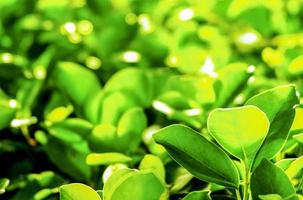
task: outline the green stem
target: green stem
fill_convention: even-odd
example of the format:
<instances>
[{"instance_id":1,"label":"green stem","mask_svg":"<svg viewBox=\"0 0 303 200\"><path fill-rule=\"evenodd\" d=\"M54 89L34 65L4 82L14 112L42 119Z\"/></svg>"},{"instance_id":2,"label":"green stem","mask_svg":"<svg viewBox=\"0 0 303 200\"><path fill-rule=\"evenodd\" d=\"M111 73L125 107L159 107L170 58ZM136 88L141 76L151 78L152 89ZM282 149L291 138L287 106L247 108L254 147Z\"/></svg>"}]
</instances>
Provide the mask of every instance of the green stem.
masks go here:
<instances>
[{"instance_id":1,"label":"green stem","mask_svg":"<svg viewBox=\"0 0 303 200\"><path fill-rule=\"evenodd\" d=\"M237 189L235 190L236 194L237 200L241 200L241 196L239 190L240 189Z\"/></svg>"},{"instance_id":2,"label":"green stem","mask_svg":"<svg viewBox=\"0 0 303 200\"><path fill-rule=\"evenodd\" d=\"M244 179L243 194L243 200L248 200L249 198L249 192L250 178L250 174L249 167L247 167L246 163L245 166L245 175Z\"/></svg>"},{"instance_id":3,"label":"green stem","mask_svg":"<svg viewBox=\"0 0 303 200\"><path fill-rule=\"evenodd\" d=\"M36 146L37 142L32 138L31 137L27 126L21 126L20 128L22 133L25 138L27 142L30 146Z\"/></svg>"}]
</instances>

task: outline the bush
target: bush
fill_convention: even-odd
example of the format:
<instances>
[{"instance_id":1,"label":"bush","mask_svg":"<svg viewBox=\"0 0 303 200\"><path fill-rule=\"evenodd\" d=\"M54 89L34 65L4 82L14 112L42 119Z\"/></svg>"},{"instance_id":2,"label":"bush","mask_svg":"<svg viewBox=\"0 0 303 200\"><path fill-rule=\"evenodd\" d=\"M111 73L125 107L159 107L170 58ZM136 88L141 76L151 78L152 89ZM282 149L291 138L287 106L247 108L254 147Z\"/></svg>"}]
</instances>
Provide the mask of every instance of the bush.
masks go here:
<instances>
[{"instance_id":1,"label":"bush","mask_svg":"<svg viewBox=\"0 0 303 200\"><path fill-rule=\"evenodd\" d=\"M205 1L183 0L89 0L0 0L0 133L0 199L23 200L152 200L177 199L188 200L231 199L292 200L303 199L303 107L301 94L303 93L303 36L302 32L303 0L254 1L234 0L211 0Z\"/></svg>"}]
</instances>

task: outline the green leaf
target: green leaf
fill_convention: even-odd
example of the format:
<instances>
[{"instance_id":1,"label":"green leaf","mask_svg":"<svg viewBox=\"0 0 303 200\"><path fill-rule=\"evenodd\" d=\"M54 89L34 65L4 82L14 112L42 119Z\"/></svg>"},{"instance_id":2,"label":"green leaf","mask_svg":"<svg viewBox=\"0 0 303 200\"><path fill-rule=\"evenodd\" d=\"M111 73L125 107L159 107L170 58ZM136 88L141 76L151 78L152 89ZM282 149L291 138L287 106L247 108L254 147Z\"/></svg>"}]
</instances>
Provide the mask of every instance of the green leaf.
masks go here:
<instances>
[{"instance_id":1,"label":"green leaf","mask_svg":"<svg viewBox=\"0 0 303 200\"><path fill-rule=\"evenodd\" d=\"M195 192L191 192L186 195L182 200L211 200L211 198L209 194L211 192L207 191L193 191Z\"/></svg>"},{"instance_id":2,"label":"green leaf","mask_svg":"<svg viewBox=\"0 0 303 200\"><path fill-rule=\"evenodd\" d=\"M291 62L288 67L288 69L290 73L295 75L302 74L303 72L303 66L302 68L303 60L303 55L301 55L297 57L293 60Z\"/></svg>"},{"instance_id":3,"label":"green leaf","mask_svg":"<svg viewBox=\"0 0 303 200\"><path fill-rule=\"evenodd\" d=\"M165 181L165 169L163 164L159 157L155 156L151 154L146 154L140 163L139 168L141 170L151 170L156 174L157 174L160 179L164 181Z\"/></svg>"},{"instance_id":4,"label":"green leaf","mask_svg":"<svg viewBox=\"0 0 303 200\"><path fill-rule=\"evenodd\" d=\"M61 170L75 179L81 181L86 181L90 179L91 173L90 167L86 164L85 159L86 161L86 157L90 152L87 144L85 140L71 141L64 141L55 137L50 137L46 145L45 146L45 150L51 161Z\"/></svg>"},{"instance_id":5,"label":"green leaf","mask_svg":"<svg viewBox=\"0 0 303 200\"><path fill-rule=\"evenodd\" d=\"M71 106L63 107L65 106L59 106L61 107L57 107L54 109L48 114L47 113L46 119L47 121L52 122L58 122L62 121L68 117L73 111L73 107Z\"/></svg>"},{"instance_id":6,"label":"green leaf","mask_svg":"<svg viewBox=\"0 0 303 200\"><path fill-rule=\"evenodd\" d=\"M293 138L298 142L303 144L303 133L299 133L301 134L294 135Z\"/></svg>"},{"instance_id":7,"label":"green leaf","mask_svg":"<svg viewBox=\"0 0 303 200\"><path fill-rule=\"evenodd\" d=\"M50 128L51 129L56 130L62 132L67 132L71 134L76 134L84 138L90 134L93 128L93 125L87 121L80 118L68 118L63 121L58 122L51 125ZM65 135L69 135L67 134L65 133Z\"/></svg>"},{"instance_id":8,"label":"green leaf","mask_svg":"<svg viewBox=\"0 0 303 200\"><path fill-rule=\"evenodd\" d=\"M122 115L117 126L117 136L118 142L120 146L121 151L125 151L130 152L134 151L138 146L140 144L143 132L147 125L147 120L145 114L142 109L138 107L135 107L130 109Z\"/></svg>"},{"instance_id":9,"label":"green leaf","mask_svg":"<svg viewBox=\"0 0 303 200\"><path fill-rule=\"evenodd\" d=\"M10 186L10 189L17 188L15 187L19 188L21 184L22 186L13 197L14 198L10 198L11 200L30 199L35 199L36 197L40 197L44 195L47 195L47 190L51 188L53 194L58 192L57 188L63 184L65 184L67 181L60 176L51 171L45 171L38 174L30 174L26 175L25 179L18 180L14 180ZM46 190L43 192L44 188Z\"/></svg>"},{"instance_id":10,"label":"green leaf","mask_svg":"<svg viewBox=\"0 0 303 200\"><path fill-rule=\"evenodd\" d=\"M104 200L119 200L123 199L142 200L157 200L162 198L166 194L166 190L165 186L157 177L153 172L149 171L140 171L120 170L121 174L118 170L119 176L112 175L109 179L105 184L104 189Z\"/></svg>"},{"instance_id":11,"label":"green leaf","mask_svg":"<svg viewBox=\"0 0 303 200\"><path fill-rule=\"evenodd\" d=\"M10 182L10 180L6 178L1 178L0 181L0 194L6 193L5 192L5 191Z\"/></svg>"},{"instance_id":12,"label":"green leaf","mask_svg":"<svg viewBox=\"0 0 303 200\"><path fill-rule=\"evenodd\" d=\"M79 183L74 183L70 184L64 185L59 188L60 196L60 200L82 200L86 199L93 200L101 200L101 199L97 192L90 187L86 185Z\"/></svg>"},{"instance_id":13,"label":"green leaf","mask_svg":"<svg viewBox=\"0 0 303 200\"><path fill-rule=\"evenodd\" d=\"M172 125L167 127L160 130L153 136L156 142L163 145L171 156L181 165L185 168L191 173L198 178L205 181L212 182L229 187L236 188L239 186L239 176L237 170L235 166L229 157L217 146L211 142L206 139L201 135L197 132L185 126L181 125Z\"/></svg>"},{"instance_id":14,"label":"green leaf","mask_svg":"<svg viewBox=\"0 0 303 200\"><path fill-rule=\"evenodd\" d=\"M218 71L218 80L215 84L215 89L217 89L217 99L215 105L215 107L222 107L229 104L233 99L238 92L238 91L242 89L243 85L245 85L247 81L251 75L247 70L248 68L247 64L243 63L234 63L226 66Z\"/></svg>"},{"instance_id":15,"label":"green leaf","mask_svg":"<svg viewBox=\"0 0 303 200\"><path fill-rule=\"evenodd\" d=\"M121 92L113 92L115 93L106 94L108 95L103 98L102 107L102 111L101 116L99 120L99 123L106 124L117 125L118 122L120 118L123 114L125 112L136 105L132 98L128 95L125 94Z\"/></svg>"},{"instance_id":16,"label":"green leaf","mask_svg":"<svg viewBox=\"0 0 303 200\"><path fill-rule=\"evenodd\" d=\"M294 117L293 123L291 127L292 132L294 130L303 130L303 108L299 107L298 107L296 108L295 109L295 119Z\"/></svg>"},{"instance_id":17,"label":"green leaf","mask_svg":"<svg viewBox=\"0 0 303 200\"><path fill-rule=\"evenodd\" d=\"M123 154L119 153L112 152L114 153L93 153L89 154L86 158L86 163L89 165L108 165L118 163L122 163L129 162L133 159Z\"/></svg>"},{"instance_id":18,"label":"green leaf","mask_svg":"<svg viewBox=\"0 0 303 200\"><path fill-rule=\"evenodd\" d=\"M118 72L111 77L108 81L105 86L105 90L111 92L116 91L120 91L130 95L132 98L136 99L140 103L139 105L145 106L150 105L150 104L152 100L152 88L148 78L147 77L144 71L141 70L136 68L127 68Z\"/></svg>"},{"instance_id":19,"label":"green leaf","mask_svg":"<svg viewBox=\"0 0 303 200\"><path fill-rule=\"evenodd\" d=\"M93 128L91 135L88 136L88 139L89 145L92 150L92 151L99 152L105 152L118 151L119 147L117 142L116 139L116 127L112 125L108 124L100 124Z\"/></svg>"},{"instance_id":20,"label":"green leaf","mask_svg":"<svg viewBox=\"0 0 303 200\"><path fill-rule=\"evenodd\" d=\"M259 195L259 199L264 200L283 200L283 199L280 195L276 194L269 194L265 195Z\"/></svg>"},{"instance_id":21,"label":"green leaf","mask_svg":"<svg viewBox=\"0 0 303 200\"><path fill-rule=\"evenodd\" d=\"M280 195L283 199L294 200L298 200L298 198L292 185L286 174L283 171L283 170L276 166L272 163L269 161L265 159L262 160L262 161L257 167L254 171L251 177L251 187L252 195L253 199L258 199L259 195L275 194Z\"/></svg>"},{"instance_id":22,"label":"green leaf","mask_svg":"<svg viewBox=\"0 0 303 200\"><path fill-rule=\"evenodd\" d=\"M171 185L170 189L170 193L173 194L177 193L183 189L193 178L193 175L190 173L184 168L180 166L175 166L172 168L168 168L166 172L167 172L167 177L168 177L170 182L168 183Z\"/></svg>"},{"instance_id":23,"label":"green leaf","mask_svg":"<svg viewBox=\"0 0 303 200\"><path fill-rule=\"evenodd\" d=\"M94 151L99 152L111 152L115 151L120 152L133 152L137 148L141 141L141 137L143 133L143 131L146 126L146 117L142 109L137 107L133 107L128 110L124 113L120 115L122 115L118 122L117 127L109 124L101 124L97 126L93 129L92 133L89 137L89 141L90 145Z\"/></svg>"},{"instance_id":24,"label":"green leaf","mask_svg":"<svg viewBox=\"0 0 303 200\"><path fill-rule=\"evenodd\" d=\"M267 134L269 126L268 120L266 116L261 110L254 106L244 106L236 108L216 109L209 114L208 122L207 123L209 132L216 141L226 150L231 154L245 162L249 168L253 162L255 156L257 152L261 146Z\"/></svg>"},{"instance_id":25,"label":"green leaf","mask_svg":"<svg viewBox=\"0 0 303 200\"><path fill-rule=\"evenodd\" d=\"M254 164L254 168L261 162L263 158L271 159L282 149L288 137L289 128L290 129L294 119L295 114L294 105L299 103L294 85L287 85L274 88L263 92L249 99L246 103L246 105L252 105L256 106L263 111L266 115L270 123L269 131L259 151L256 156L256 159Z\"/></svg>"},{"instance_id":26,"label":"green leaf","mask_svg":"<svg viewBox=\"0 0 303 200\"><path fill-rule=\"evenodd\" d=\"M291 180L295 178L298 173L302 170L303 170L303 156L302 156L298 158L293 161L288 167L285 171L286 174Z\"/></svg>"},{"instance_id":27,"label":"green leaf","mask_svg":"<svg viewBox=\"0 0 303 200\"><path fill-rule=\"evenodd\" d=\"M74 103L78 106L82 106L87 100L91 95L97 94L101 87L101 86L95 74L91 71L75 63L69 62L60 62L56 67L53 76L54 82L72 101Z\"/></svg>"}]
</instances>

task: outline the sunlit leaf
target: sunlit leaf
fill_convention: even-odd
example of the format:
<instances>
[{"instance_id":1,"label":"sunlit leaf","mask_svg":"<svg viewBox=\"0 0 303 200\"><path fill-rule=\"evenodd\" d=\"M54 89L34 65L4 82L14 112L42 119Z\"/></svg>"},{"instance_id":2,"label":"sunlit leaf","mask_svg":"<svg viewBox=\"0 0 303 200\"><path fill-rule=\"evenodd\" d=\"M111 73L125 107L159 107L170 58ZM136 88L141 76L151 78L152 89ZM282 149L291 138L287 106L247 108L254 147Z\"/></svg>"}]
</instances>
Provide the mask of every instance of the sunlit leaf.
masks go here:
<instances>
[{"instance_id":1,"label":"sunlit leaf","mask_svg":"<svg viewBox=\"0 0 303 200\"><path fill-rule=\"evenodd\" d=\"M292 124L295 115L295 111L293 107L298 103L298 99L296 95L296 91L294 85L287 85L274 88L263 92L249 99L246 103L246 105L252 105L256 106L263 111L266 115L270 123L269 131L263 144L257 155L254 167L256 167L260 163L263 158L271 159L281 150L287 139L289 130Z\"/></svg>"},{"instance_id":2,"label":"sunlit leaf","mask_svg":"<svg viewBox=\"0 0 303 200\"><path fill-rule=\"evenodd\" d=\"M119 170L123 172L119 172L118 170L119 176L112 176L106 183L104 187L104 200L111 200L130 199L139 200L143 199L150 200L157 199L161 199L161 196L165 195L166 191L165 187L161 181L150 171L127 171ZM150 187L146 187L147 184Z\"/></svg>"},{"instance_id":3,"label":"sunlit leaf","mask_svg":"<svg viewBox=\"0 0 303 200\"><path fill-rule=\"evenodd\" d=\"M269 124L268 120L266 116L261 110L254 106L243 106L245 107L233 108L221 109L217 109L211 112L208 119L208 128L210 133L221 146L231 154L245 162L249 168L252 164L255 156L262 144L267 134L269 128Z\"/></svg>"},{"instance_id":4,"label":"sunlit leaf","mask_svg":"<svg viewBox=\"0 0 303 200\"><path fill-rule=\"evenodd\" d=\"M70 184L64 185L59 188L60 194L60 200L81 200L85 199L96 200L101 200L101 199L97 192L95 191L90 187L86 185L79 183L74 183Z\"/></svg>"},{"instance_id":5,"label":"sunlit leaf","mask_svg":"<svg viewBox=\"0 0 303 200\"><path fill-rule=\"evenodd\" d=\"M158 157L151 154L146 154L140 163L139 168L141 170L151 170L156 174L158 175L161 180L165 181L165 170L164 166L162 162Z\"/></svg>"},{"instance_id":6,"label":"sunlit leaf","mask_svg":"<svg viewBox=\"0 0 303 200\"><path fill-rule=\"evenodd\" d=\"M119 153L116 153L112 152L114 153L93 153L89 154L86 158L86 163L89 165L107 165L111 164L120 163L130 162L132 159L129 157L123 154Z\"/></svg>"}]
</instances>

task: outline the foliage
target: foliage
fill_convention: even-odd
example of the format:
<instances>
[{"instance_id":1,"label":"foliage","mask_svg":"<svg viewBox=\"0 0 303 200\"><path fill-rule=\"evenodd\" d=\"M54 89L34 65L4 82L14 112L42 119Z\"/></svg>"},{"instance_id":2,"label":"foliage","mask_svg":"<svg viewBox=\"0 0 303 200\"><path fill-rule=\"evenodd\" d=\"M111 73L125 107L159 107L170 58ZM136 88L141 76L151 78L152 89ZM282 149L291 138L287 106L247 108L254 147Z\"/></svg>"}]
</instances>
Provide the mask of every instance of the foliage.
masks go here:
<instances>
[{"instance_id":1,"label":"foliage","mask_svg":"<svg viewBox=\"0 0 303 200\"><path fill-rule=\"evenodd\" d=\"M292 200L303 199L303 98L303 38L302 29L303 0L266 0L260 1L238 0L210 0L204 1L182 0L0 0L0 199L23 200L84 200L166 200L208 200L233 199Z\"/></svg>"}]
</instances>

